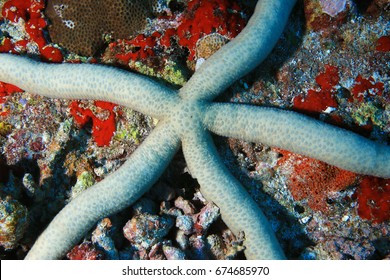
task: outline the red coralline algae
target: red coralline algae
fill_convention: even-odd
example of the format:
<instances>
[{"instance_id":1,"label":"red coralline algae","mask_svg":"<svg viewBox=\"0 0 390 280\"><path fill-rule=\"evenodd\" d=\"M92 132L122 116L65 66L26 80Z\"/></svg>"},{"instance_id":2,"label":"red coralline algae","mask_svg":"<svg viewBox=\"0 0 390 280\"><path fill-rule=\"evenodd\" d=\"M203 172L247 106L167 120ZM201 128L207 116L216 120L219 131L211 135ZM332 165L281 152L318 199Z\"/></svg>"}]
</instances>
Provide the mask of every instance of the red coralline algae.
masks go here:
<instances>
[{"instance_id":1,"label":"red coralline algae","mask_svg":"<svg viewBox=\"0 0 390 280\"><path fill-rule=\"evenodd\" d=\"M103 253L99 250L90 242L84 242L81 244L76 246L67 254L67 258L71 260L98 260L103 259Z\"/></svg>"},{"instance_id":2,"label":"red coralline algae","mask_svg":"<svg viewBox=\"0 0 390 280\"><path fill-rule=\"evenodd\" d=\"M281 172L287 176L289 189L294 199L299 200L307 199L308 204L313 210L325 212L329 210L327 202L327 199L332 197L333 193L341 191L354 184L358 180L358 175L352 172L340 169L315 159L309 158L278 149L278 152L283 155L278 163Z\"/></svg>"},{"instance_id":3,"label":"red coralline algae","mask_svg":"<svg viewBox=\"0 0 390 280\"><path fill-rule=\"evenodd\" d=\"M245 21L241 18L240 13L241 8L233 1L224 0L226 1L191 1L188 3L188 7L182 22L181 23L178 28L177 33L179 37L179 44L188 48L190 52L189 60L193 59L195 55L195 47L198 40L204 36L216 32L231 38L234 38L242 30L245 25Z\"/></svg>"},{"instance_id":4,"label":"red coralline algae","mask_svg":"<svg viewBox=\"0 0 390 280\"><path fill-rule=\"evenodd\" d=\"M319 74L316 79L317 84L321 87L322 90L332 90L338 84L340 79L338 74L338 70L337 67L329 65L325 65L325 72Z\"/></svg>"},{"instance_id":5,"label":"red coralline algae","mask_svg":"<svg viewBox=\"0 0 390 280\"><path fill-rule=\"evenodd\" d=\"M109 48L115 53L116 58L125 63L129 63L130 60L135 61L141 60L155 55L155 49L166 49L172 47L172 42L176 42L178 46L188 49L189 53L188 60L191 61L195 59L196 49L196 45L199 39L212 33L218 33L231 39L238 35L245 26L246 22L241 13L243 10L235 1L227 0L215 0L209 1L193 0L188 2L187 8L182 15L177 17L178 23L177 28L169 28L164 31L159 32L155 32L150 35L141 34L130 40L119 40L110 44ZM166 16L160 16L160 19L166 20ZM114 47L118 50L114 52Z\"/></svg>"},{"instance_id":6,"label":"red coralline algae","mask_svg":"<svg viewBox=\"0 0 390 280\"><path fill-rule=\"evenodd\" d=\"M46 45L40 49L41 54L41 58L46 61L53 62L58 62L56 63L62 62L63 58L63 56L60 50L57 48L50 45Z\"/></svg>"},{"instance_id":7,"label":"red coralline algae","mask_svg":"<svg viewBox=\"0 0 390 280\"><path fill-rule=\"evenodd\" d=\"M43 0L10 0L3 4L2 12L2 16L6 19L17 24L21 19L25 24L25 29L29 37L15 42L13 42L7 37L0 46L0 52L7 52L26 51L27 44L31 42L36 44L41 54L41 59L52 62L62 62L63 58L62 54L60 50L48 44L45 38L43 30L47 25L43 12L45 5Z\"/></svg>"},{"instance_id":8,"label":"red coralline algae","mask_svg":"<svg viewBox=\"0 0 390 280\"><path fill-rule=\"evenodd\" d=\"M109 47L115 55L115 58L126 64L128 64L130 60L135 61L145 59L151 57L155 55L153 48L157 45L157 40L162 34L155 32L150 36L145 36L144 34L140 34L131 40L119 40L116 42L110 44ZM115 48L118 50L114 51L114 49Z\"/></svg>"},{"instance_id":9,"label":"red coralline algae","mask_svg":"<svg viewBox=\"0 0 390 280\"><path fill-rule=\"evenodd\" d=\"M304 99L302 96L294 98L293 103L294 109L306 113L313 114L317 114L322 112L329 107L338 107L338 104L335 97L336 90L335 86L339 83L339 78L338 71L337 67L329 65L325 65L325 71L319 74L316 79L317 84L320 86L320 90L316 90L312 89L308 90L306 97Z\"/></svg>"},{"instance_id":10,"label":"red coralline algae","mask_svg":"<svg viewBox=\"0 0 390 280\"><path fill-rule=\"evenodd\" d=\"M235 1L227 0L222 0L218 1L214 0L210 1L193 0L188 3L187 10L184 12L184 16L180 24L177 29L178 42L180 46L188 48L190 53L188 60L192 61L195 57L195 47L198 40L204 36L215 32L225 36L231 39L238 35L245 26L246 22L241 15L242 9Z\"/></svg>"},{"instance_id":11,"label":"red coralline algae","mask_svg":"<svg viewBox=\"0 0 390 280\"><path fill-rule=\"evenodd\" d=\"M0 82L0 97L3 97L12 94L16 92L23 92L23 90L19 88L18 87L11 84L3 83L5 82Z\"/></svg>"},{"instance_id":12,"label":"red coralline algae","mask_svg":"<svg viewBox=\"0 0 390 280\"><path fill-rule=\"evenodd\" d=\"M5 38L1 43L0 41L0 52L10 52L15 53L14 48L15 46L9 38Z\"/></svg>"},{"instance_id":13,"label":"red coralline algae","mask_svg":"<svg viewBox=\"0 0 390 280\"><path fill-rule=\"evenodd\" d=\"M383 36L379 38L376 45L376 51L385 52L389 52L390 50L390 36Z\"/></svg>"},{"instance_id":14,"label":"red coralline algae","mask_svg":"<svg viewBox=\"0 0 390 280\"><path fill-rule=\"evenodd\" d=\"M390 219L390 179L384 179L371 176L365 176L361 182L359 187L355 195L358 200L358 213L360 217L364 219L373 221L373 223L380 223L386 221Z\"/></svg>"},{"instance_id":15,"label":"red coralline algae","mask_svg":"<svg viewBox=\"0 0 390 280\"><path fill-rule=\"evenodd\" d=\"M13 22L18 22L20 17L26 21L27 19L27 10L30 6L31 5L31 1L19 0L12 0L5 2L3 6L2 15L3 17L8 19Z\"/></svg>"},{"instance_id":16,"label":"red coralline algae","mask_svg":"<svg viewBox=\"0 0 390 280\"><path fill-rule=\"evenodd\" d=\"M164 34L160 40L160 44L165 47L167 48L171 47L171 38L176 35L176 30L174 28L170 28L166 30L165 30Z\"/></svg>"},{"instance_id":17,"label":"red coralline algae","mask_svg":"<svg viewBox=\"0 0 390 280\"><path fill-rule=\"evenodd\" d=\"M88 121L92 120L92 135L94 140L98 146L108 146L116 129L116 125L115 114L112 109L117 105L109 102L98 101L94 101L94 105L96 106L96 110L92 110L88 108L82 108L80 101L73 101L70 105L70 112L74 118L76 123L82 128ZM102 111L104 111L102 115Z\"/></svg>"},{"instance_id":18,"label":"red coralline algae","mask_svg":"<svg viewBox=\"0 0 390 280\"><path fill-rule=\"evenodd\" d=\"M361 103L366 98L371 97L376 95L381 96L383 92L384 88L384 84L381 82L375 82L375 81L372 76L367 79L364 78L360 75L359 74L355 80L355 83L351 91L352 95L350 99L349 100L351 103L354 99Z\"/></svg>"}]
</instances>

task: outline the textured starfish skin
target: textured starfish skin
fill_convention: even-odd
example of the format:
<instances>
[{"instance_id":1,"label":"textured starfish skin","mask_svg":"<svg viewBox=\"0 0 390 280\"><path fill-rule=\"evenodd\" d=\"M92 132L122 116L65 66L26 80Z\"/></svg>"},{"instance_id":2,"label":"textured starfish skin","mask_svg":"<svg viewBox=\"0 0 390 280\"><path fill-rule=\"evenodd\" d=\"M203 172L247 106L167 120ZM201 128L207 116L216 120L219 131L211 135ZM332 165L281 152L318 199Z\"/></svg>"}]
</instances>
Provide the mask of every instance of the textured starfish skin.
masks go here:
<instances>
[{"instance_id":1,"label":"textured starfish skin","mask_svg":"<svg viewBox=\"0 0 390 280\"><path fill-rule=\"evenodd\" d=\"M185 158L192 175L199 181L203 195L220 208L223 220L234 233L245 231L246 257L252 259L281 259L285 256L264 215L242 186L229 172L218 155L209 131L220 135L268 144L316 158L345 169L364 174L368 174L386 178L390 178L390 147L373 142L350 132L330 126L293 112L247 105L214 103L213 99L235 81L258 65L269 53L282 32L295 0L262 0L257 4L255 12L247 26L239 36L207 60L182 89L177 92L162 86L144 77L113 68L94 65L50 65L7 54L0 54L0 80L17 85L25 90L53 98L88 99L104 100L127 106L160 119L159 124L122 167L102 181L81 194L62 210L38 239L26 259L49 259L62 257L94 224L98 219L118 211L130 205L149 189L162 173L181 144Z\"/></svg>"}]
</instances>

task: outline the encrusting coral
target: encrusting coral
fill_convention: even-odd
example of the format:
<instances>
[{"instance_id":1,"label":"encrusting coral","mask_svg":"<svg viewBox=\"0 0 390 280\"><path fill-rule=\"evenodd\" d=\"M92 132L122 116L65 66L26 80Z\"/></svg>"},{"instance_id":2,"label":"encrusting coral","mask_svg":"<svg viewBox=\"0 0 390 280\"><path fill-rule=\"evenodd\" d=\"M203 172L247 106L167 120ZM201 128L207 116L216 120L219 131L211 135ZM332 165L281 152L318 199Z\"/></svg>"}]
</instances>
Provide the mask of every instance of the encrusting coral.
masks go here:
<instances>
[{"instance_id":1,"label":"encrusting coral","mask_svg":"<svg viewBox=\"0 0 390 280\"><path fill-rule=\"evenodd\" d=\"M84 55L94 55L104 43L103 38L103 34L109 34L114 38L127 38L144 28L146 24L146 19L152 15L156 0L139 0L91 1L57 0L49 0L46 9L46 14L51 22L48 29L52 41L61 45L71 51Z\"/></svg>"},{"instance_id":2,"label":"encrusting coral","mask_svg":"<svg viewBox=\"0 0 390 280\"><path fill-rule=\"evenodd\" d=\"M390 148L347 131L333 127L296 113L275 109L238 104L211 102L235 81L256 67L269 53L281 34L295 1L276 1L264 0L258 2L256 9L246 28L233 40L224 46L206 61L179 92L172 90L141 76L116 69L95 65L50 65L6 54L0 54L0 80L17 85L26 90L54 98L84 99L96 99L114 102L153 116L160 120L156 128L119 170L75 198L60 212L40 237L27 256L28 259L45 259L61 257L94 225L97 219L118 211L131 204L150 188L162 173L182 142L183 151L191 173L200 183L202 192L208 200L213 201L221 210L222 218L234 233L245 231L246 258L268 259L285 258L283 253L265 217L238 181L229 172L218 155L208 130L220 135L264 143L313 157L342 168L364 174L368 174L386 178L390 177ZM45 73L45 81L41 80L41 73Z\"/></svg>"}]
</instances>

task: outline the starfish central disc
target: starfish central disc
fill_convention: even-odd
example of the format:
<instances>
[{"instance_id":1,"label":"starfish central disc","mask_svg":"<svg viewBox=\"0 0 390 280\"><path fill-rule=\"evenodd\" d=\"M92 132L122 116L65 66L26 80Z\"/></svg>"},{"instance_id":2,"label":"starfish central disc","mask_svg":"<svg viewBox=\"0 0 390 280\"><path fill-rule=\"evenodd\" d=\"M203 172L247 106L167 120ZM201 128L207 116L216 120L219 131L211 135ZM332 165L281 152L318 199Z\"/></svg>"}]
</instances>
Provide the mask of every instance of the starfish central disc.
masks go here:
<instances>
[{"instance_id":1,"label":"starfish central disc","mask_svg":"<svg viewBox=\"0 0 390 280\"><path fill-rule=\"evenodd\" d=\"M176 133L181 136L187 134L191 131L195 131L199 129L203 129L203 124L202 113L201 113L203 105L199 102L192 100L182 100L175 108L171 113L169 118Z\"/></svg>"}]
</instances>

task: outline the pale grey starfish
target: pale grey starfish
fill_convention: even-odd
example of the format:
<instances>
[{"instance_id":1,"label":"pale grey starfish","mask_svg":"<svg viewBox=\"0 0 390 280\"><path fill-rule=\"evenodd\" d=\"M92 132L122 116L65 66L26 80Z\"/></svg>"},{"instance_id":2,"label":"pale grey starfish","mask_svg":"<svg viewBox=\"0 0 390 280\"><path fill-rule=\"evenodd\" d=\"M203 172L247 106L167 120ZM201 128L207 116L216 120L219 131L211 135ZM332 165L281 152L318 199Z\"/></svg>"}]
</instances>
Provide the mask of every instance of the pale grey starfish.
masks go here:
<instances>
[{"instance_id":1,"label":"pale grey starfish","mask_svg":"<svg viewBox=\"0 0 390 280\"><path fill-rule=\"evenodd\" d=\"M347 170L386 178L390 178L390 147L370 141L351 132L328 125L299 114L278 109L257 107L248 105L212 102L212 100L225 90L235 81L256 67L270 52L283 30L295 0L263 0L258 2L255 11L246 28L233 40L208 59L178 93L147 78L114 68L96 65L45 64L13 55L0 54L0 81L14 84L25 90L53 98L105 100L129 107L160 120L156 128L126 162L121 168L71 201L55 218L38 239L26 259L45 259L60 258L82 238L98 219L119 211L133 203L154 184L163 172L181 144L191 174L199 181L203 195L220 208L223 220L234 233L245 231L245 257L252 259L283 259L284 254L264 215L239 182L229 172L218 155L209 131L221 135L275 146L318 159Z\"/></svg>"}]
</instances>

